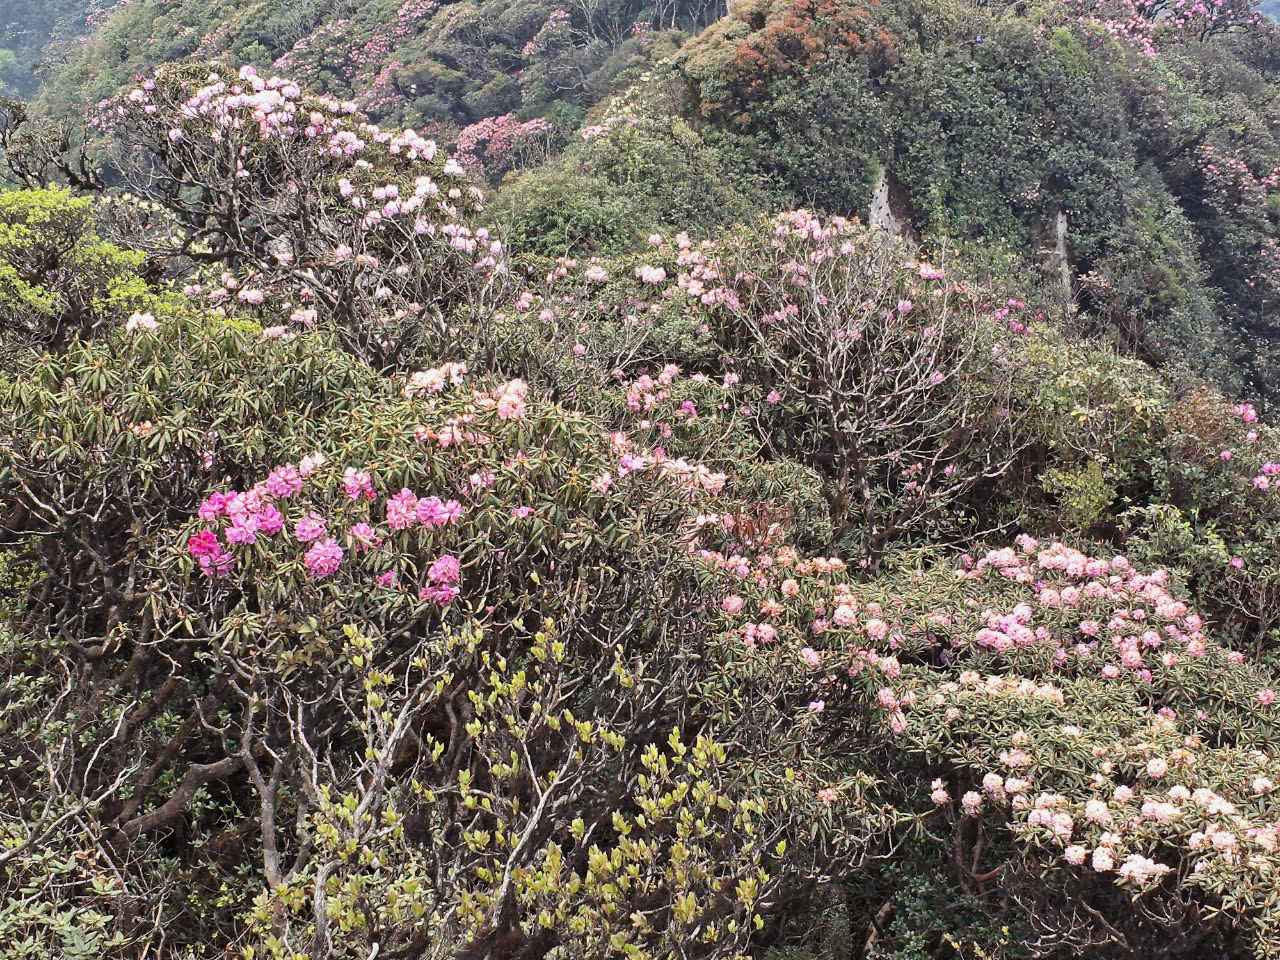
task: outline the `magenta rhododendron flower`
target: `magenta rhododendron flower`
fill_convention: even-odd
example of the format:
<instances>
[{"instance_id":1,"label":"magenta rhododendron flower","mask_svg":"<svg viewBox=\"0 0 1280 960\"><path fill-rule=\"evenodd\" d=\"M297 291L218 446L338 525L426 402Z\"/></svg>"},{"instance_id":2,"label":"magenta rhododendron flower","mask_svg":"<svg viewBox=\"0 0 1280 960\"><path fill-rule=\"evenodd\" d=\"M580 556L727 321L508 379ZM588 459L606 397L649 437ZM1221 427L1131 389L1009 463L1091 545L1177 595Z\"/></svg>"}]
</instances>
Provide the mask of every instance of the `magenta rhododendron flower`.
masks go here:
<instances>
[{"instance_id":1,"label":"magenta rhododendron flower","mask_svg":"<svg viewBox=\"0 0 1280 960\"><path fill-rule=\"evenodd\" d=\"M344 550L331 537L313 544L304 557L304 563L311 577L317 579L329 576L338 571L344 556Z\"/></svg>"},{"instance_id":2,"label":"magenta rhododendron flower","mask_svg":"<svg viewBox=\"0 0 1280 960\"><path fill-rule=\"evenodd\" d=\"M303 476L297 467L292 464L288 464L276 468L269 474L266 483L267 492L272 496L281 499L287 499L301 491L303 484Z\"/></svg>"},{"instance_id":3,"label":"magenta rhododendron flower","mask_svg":"<svg viewBox=\"0 0 1280 960\"><path fill-rule=\"evenodd\" d=\"M417 520L418 499L411 489L403 488L388 500L386 506L386 517L388 525L393 530L403 530L414 524Z\"/></svg>"},{"instance_id":4,"label":"magenta rhododendron flower","mask_svg":"<svg viewBox=\"0 0 1280 960\"><path fill-rule=\"evenodd\" d=\"M216 533L209 530L202 530L188 538L188 550L192 557L199 558L217 554L221 549L221 544Z\"/></svg>"}]
</instances>

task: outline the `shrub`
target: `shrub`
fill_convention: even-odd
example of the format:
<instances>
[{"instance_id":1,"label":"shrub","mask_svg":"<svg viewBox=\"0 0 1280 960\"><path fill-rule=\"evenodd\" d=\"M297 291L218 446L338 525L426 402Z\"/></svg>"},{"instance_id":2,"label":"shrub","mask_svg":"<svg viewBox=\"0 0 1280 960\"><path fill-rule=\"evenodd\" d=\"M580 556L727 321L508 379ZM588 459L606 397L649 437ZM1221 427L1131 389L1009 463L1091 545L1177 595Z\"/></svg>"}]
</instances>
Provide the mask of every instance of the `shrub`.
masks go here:
<instances>
[{"instance_id":1,"label":"shrub","mask_svg":"<svg viewBox=\"0 0 1280 960\"><path fill-rule=\"evenodd\" d=\"M352 104L305 96L297 86L276 77L267 82L247 67L236 77L188 67L165 68L107 109L106 116L127 152L119 160L136 175L140 195L175 213L187 232L172 254L226 267L219 286L207 292L210 304L234 303L278 331L319 323L336 331L344 347L380 369L406 365L425 346L441 347L450 340L449 314L459 303L479 297L501 265L502 246L471 220L481 207L482 192L467 182L462 166L410 129L393 135L359 119Z\"/></svg>"},{"instance_id":2,"label":"shrub","mask_svg":"<svg viewBox=\"0 0 1280 960\"><path fill-rule=\"evenodd\" d=\"M745 577L724 605L744 663L805 663L824 728L860 727L866 744L881 738L882 749L866 757L898 791L900 805L919 810L954 852L953 875L964 892L990 904L1012 901L1044 949L1155 950L1169 956L1199 956L1207 944L1225 954L1274 951L1269 876L1275 851L1276 763L1268 746L1276 737L1276 675L1207 638L1204 620L1181 599L1167 572L1140 573L1122 556L1104 559L1026 537L962 566L906 564L882 584L860 587L832 580L827 561L777 557L764 580ZM845 801L838 785L825 796L836 807Z\"/></svg>"},{"instance_id":3,"label":"shrub","mask_svg":"<svg viewBox=\"0 0 1280 960\"><path fill-rule=\"evenodd\" d=\"M727 679L695 638L708 636L706 570L693 559L696 547L725 540L725 528L694 521L711 488L705 467L615 438L512 381L474 380L453 364L393 383L311 336L267 340L219 319L175 312L150 329L123 330L44 359L5 396L5 429L16 437L4 463L9 531L39 563L9 689L68 678L56 695L15 697L3 733L17 795L48 792L57 802L5 819L18 882L44 882L47 851L99 846L121 879L104 888L91 865L75 866L41 897L51 911L106 913L101 937L130 950L154 945L160 918L171 944L230 940L258 875L266 884L242 933L269 956L318 941L330 955L368 954L374 942L416 949L561 949L575 956L597 956L603 942L656 950L691 929L714 930L699 956L739 958L776 909L856 864L888 818L872 808L835 816L821 810L808 784L839 762L843 747L813 748L784 676L708 694ZM183 871L165 871L155 852L199 837ZM258 853L222 863L220 848L256 832ZM759 752L789 725L788 746L771 762ZM190 882L221 889L215 902L187 899Z\"/></svg>"},{"instance_id":4,"label":"shrub","mask_svg":"<svg viewBox=\"0 0 1280 960\"><path fill-rule=\"evenodd\" d=\"M0 347L2 368L12 371L28 360L31 351L62 350L74 339L93 335L122 311L145 309L151 298L139 273L145 258L139 253L122 249L98 238L92 199L72 197L68 191L57 189L0 192Z\"/></svg>"},{"instance_id":5,"label":"shrub","mask_svg":"<svg viewBox=\"0 0 1280 960\"><path fill-rule=\"evenodd\" d=\"M548 377L569 396L591 395L610 376L626 380L645 373L652 381L666 364L735 389L705 411L714 415L705 430L723 434L719 455L729 462L740 461L744 430L772 462L798 464L821 476L827 516L796 517L811 533L828 526L832 544L874 566L889 546L949 532L961 537L970 503L1011 467L1018 447L1008 374L995 371L1017 365L1023 301L996 309L979 287L943 282L944 270L911 259L909 249L841 218L824 221L799 210L697 245L683 232L670 241L654 233L649 253L608 261L564 261L538 286L518 298L514 320L503 312L491 352L519 363L532 379ZM677 411L672 419L643 417L640 428L671 431L689 413Z\"/></svg>"}]
</instances>

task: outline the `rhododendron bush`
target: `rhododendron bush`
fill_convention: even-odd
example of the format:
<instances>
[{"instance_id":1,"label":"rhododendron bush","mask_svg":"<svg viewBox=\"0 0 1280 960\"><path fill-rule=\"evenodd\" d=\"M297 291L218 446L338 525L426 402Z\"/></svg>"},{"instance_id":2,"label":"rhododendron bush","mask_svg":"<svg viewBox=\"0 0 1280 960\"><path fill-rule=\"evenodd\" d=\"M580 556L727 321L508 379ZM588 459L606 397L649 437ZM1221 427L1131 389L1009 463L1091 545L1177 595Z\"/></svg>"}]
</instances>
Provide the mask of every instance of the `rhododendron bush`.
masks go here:
<instances>
[{"instance_id":1,"label":"rhododendron bush","mask_svg":"<svg viewBox=\"0 0 1280 960\"><path fill-rule=\"evenodd\" d=\"M266 327L297 331L319 323L337 330L344 347L381 369L409 362L425 342L437 348L448 341L447 315L456 304L476 297L503 266L502 244L472 222L484 199L457 161L415 130L385 131L361 118L354 103L308 96L293 82L243 68L238 75L180 67L162 70L100 110L98 123L122 144L119 160L140 195L170 210L185 228L177 246L161 252L224 268L207 283L188 288L214 305L229 304L255 313Z\"/></svg>"},{"instance_id":2,"label":"rhododendron bush","mask_svg":"<svg viewBox=\"0 0 1280 960\"><path fill-rule=\"evenodd\" d=\"M700 522L718 485L702 465L621 446L595 422L550 403L522 382L476 377L454 362L398 380L383 378L316 337L264 339L223 319L164 312L41 362L6 396L8 526L36 582L25 604L23 635L5 655L18 680L55 698L16 697L4 727L12 781L55 799L20 823L6 821L6 877L33 883L50 842L99 850L66 872L48 901L60 910L87 910L104 896L97 871L115 869L110 931L122 944L157 944L156 915L182 940L220 939L249 910L242 933L268 955L290 956L303 944L325 956L366 955L379 944L421 951L560 949L587 958L603 949L701 943L697 956L740 956L775 912L854 867L893 814L864 806L825 811L810 788L843 766L846 749L813 741L805 707L767 677L725 698L701 694L729 681L698 647L715 627L699 547L728 542L723 525ZM248 884L210 852L194 882L231 884L225 913L186 900L181 874L154 873L148 866L180 832L255 838ZM34 917L23 932L44 939L57 931Z\"/></svg>"},{"instance_id":3,"label":"rhododendron bush","mask_svg":"<svg viewBox=\"0 0 1280 960\"><path fill-rule=\"evenodd\" d=\"M1075 0L1071 5L1085 20L1101 23L1108 32L1119 39L1136 47L1148 55L1155 56L1161 46L1179 42L1204 41L1214 36L1244 29L1261 21L1257 0L1210 0L1206 2L1169 2L1165 0Z\"/></svg>"},{"instance_id":4,"label":"rhododendron bush","mask_svg":"<svg viewBox=\"0 0 1280 960\"><path fill-rule=\"evenodd\" d=\"M1016 435L1020 413L1009 387L1030 317L1025 301L993 299L994 288L947 278L945 269L913 259L910 250L852 222L797 210L714 241L696 243L686 235L649 237L649 253L610 260L561 260L497 318L490 351L580 398L593 380L629 384L621 422L652 432L664 446L697 432L721 435L721 454L732 460L750 438L766 459L800 464L822 476L829 539L870 564L878 563L888 544L916 539L962 521L961 500L1008 472L1023 442ZM718 397L679 399L679 381L690 378L723 388Z\"/></svg>"},{"instance_id":5,"label":"rhododendron bush","mask_svg":"<svg viewBox=\"0 0 1280 960\"><path fill-rule=\"evenodd\" d=\"M1140 572L1122 556L1100 557L1023 536L1016 545L958 563L902 569L883 585L846 584L829 560L802 560L784 553L739 562L742 585L722 600L740 670L764 670L760 662L792 664L826 730L865 725L885 739L877 761L908 804L935 808L926 820L939 841L952 849L961 887L980 892L998 889L1022 904L1040 947L1066 946L1191 956L1231 943L1242 921L1263 956L1275 952L1272 881L1277 855L1277 676L1207 637L1207 623L1182 599L1166 571ZM829 803L842 803L840 783L823 790Z\"/></svg>"}]
</instances>

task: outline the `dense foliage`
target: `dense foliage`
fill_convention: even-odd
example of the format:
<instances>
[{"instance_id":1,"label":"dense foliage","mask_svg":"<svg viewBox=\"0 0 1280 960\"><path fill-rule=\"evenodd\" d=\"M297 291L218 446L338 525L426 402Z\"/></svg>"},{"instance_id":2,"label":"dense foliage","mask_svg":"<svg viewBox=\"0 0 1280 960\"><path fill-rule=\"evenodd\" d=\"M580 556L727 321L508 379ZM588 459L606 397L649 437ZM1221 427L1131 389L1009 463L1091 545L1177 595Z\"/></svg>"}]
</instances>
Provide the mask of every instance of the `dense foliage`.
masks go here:
<instances>
[{"instance_id":1,"label":"dense foliage","mask_svg":"<svg viewBox=\"0 0 1280 960\"><path fill-rule=\"evenodd\" d=\"M917 236L1002 247L1045 261L1059 217L1065 226L1062 249L1081 327L1154 364L1190 364L1229 391L1270 400L1276 334L1271 262L1276 236L1274 170L1280 158L1275 110L1276 28L1226 4L1206 23L1147 18L1146 5L743 3L624 93L601 104L560 160L520 177L498 194L497 206L514 222L513 242L546 252L619 252L635 242L635 233L608 229L619 218L707 232L741 218L740 208L805 206L840 215L866 215L882 185L899 223Z\"/></svg>"},{"instance_id":2,"label":"dense foliage","mask_svg":"<svg viewBox=\"0 0 1280 960\"><path fill-rule=\"evenodd\" d=\"M0 12L0 94L31 95L37 87L37 71L50 47L56 47L81 35L105 12L115 5L111 0L48 0L40 3L9 3Z\"/></svg>"},{"instance_id":3,"label":"dense foliage","mask_svg":"<svg viewBox=\"0 0 1280 960\"><path fill-rule=\"evenodd\" d=\"M455 0L271 0L247 5L229 0L138 0L118 6L50 78L40 95L50 108L87 107L118 92L137 72L186 58L288 73L317 93L355 101L374 118L436 127L455 133L472 125L517 112L522 120L544 118L554 129L567 129L625 73L671 51L683 33L711 21L723 11L711 0L648 3L641 0L609 0L564 6L542 0L463 2Z\"/></svg>"},{"instance_id":4,"label":"dense foliage","mask_svg":"<svg viewBox=\"0 0 1280 960\"><path fill-rule=\"evenodd\" d=\"M106 13L33 104L0 109L10 188L0 199L0 953L25 960L430 958L434 960L859 960L1280 957L1280 559L1280 430L1271 425L1276 172L1275 33L1250 2L1013 4L740 0L729 11L676 4L133 2ZM1053 247L1065 215L1068 289Z\"/></svg>"}]
</instances>

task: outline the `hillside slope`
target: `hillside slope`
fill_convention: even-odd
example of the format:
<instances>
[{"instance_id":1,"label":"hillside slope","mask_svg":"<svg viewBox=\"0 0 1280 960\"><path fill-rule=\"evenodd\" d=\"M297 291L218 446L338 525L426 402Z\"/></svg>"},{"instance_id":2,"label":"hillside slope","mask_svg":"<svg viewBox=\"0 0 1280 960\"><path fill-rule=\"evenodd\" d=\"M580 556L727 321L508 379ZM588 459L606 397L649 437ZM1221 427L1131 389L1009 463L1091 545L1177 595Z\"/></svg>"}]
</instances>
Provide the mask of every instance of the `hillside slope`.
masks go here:
<instances>
[{"instance_id":1,"label":"hillside slope","mask_svg":"<svg viewBox=\"0 0 1280 960\"><path fill-rule=\"evenodd\" d=\"M520 6L134 2L115 11L41 94L45 109L89 109L88 124L15 108L0 117L12 183L0 190L0 939L34 960L961 960L1256 960L1280 957L1280 428L1251 390L1276 390L1269 359L1277 208L1276 32L1246 0L1166 10L1162 2L1051 4L910 0L742 0L700 32L607 31L608 6L534 10L524 31L494 40ZM513 113L472 112L475 91L511 82ZM680 22L648 8L649 28Z\"/></svg>"},{"instance_id":2,"label":"hillside slope","mask_svg":"<svg viewBox=\"0 0 1280 960\"><path fill-rule=\"evenodd\" d=\"M37 189L0 193L0 733L1 933L34 957L321 960L688 957L692 960L951 960L958 955L1015 960L1243 960L1280 953L1275 896L1280 814L1280 435L1252 406L1078 337L1071 312L1034 273L977 246L947 249L945 259L852 221L799 209L738 222L703 242L632 219L644 246L611 256L549 259L513 254L486 223L486 196L439 144L278 78L178 64L141 79L106 114L131 193Z\"/></svg>"},{"instance_id":3,"label":"hillside slope","mask_svg":"<svg viewBox=\"0 0 1280 960\"><path fill-rule=\"evenodd\" d=\"M285 72L316 90L344 99L351 98L378 120L442 126L453 131L477 121L518 111L522 119L541 117L570 129L622 71L673 49L682 31L695 30L724 12L719 0L684 0L654 4L636 0L612 0L569 7L546 0L369 0L256 0L250 4L228 0L135 0L105 19L86 45L46 85L41 98L53 112L83 108L119 91L137 73L184 58L254 65L263 71Z\"/></svg>"},{"instance_id":4,"label":"hillside slope","mask_svg":"<svg viewBox=\"0 0 1280 960\"><path fill-rule=\"evenodd\" d=\"M34 95L39 83L35 70L47 46L54 41L71 41L91 29L98 18L115 6L114 0L52 0L36 3L13 0L0 6L0 51L7 51L13 56L6 67L4 55L0 54L0 91L23 97Z\"/></svg>"},{"instance_id":5,"label":"hillside slope","mask_svg":"<svg viewBox=\"0 0 1280 960\"><path fill-rule=\"evenodd\" d=\"M934 246L974 244L1036 264L1068 283L1081 331L1108 335L1120 349L1156 363L1188 366L1238 394L1277 396L1280 212L1280 34L1245 4L1202 22L1148 21L1107 4L975 4L902 0L880 3L747 0L655 69L643 84L603 106L562 158L504 188L497 198L518 237L537 234L546 254L565 241L581 252L624 248L636 241L630 218L691 230L714 227L762 205L778 209L797 205L864 217L891 209L897 225Z\"/></svg>"},{"instance_id":6,"label":"hillside slope","mask_svg":"<svg viewBox=\"0 0 1280 960\"><path fill-rule=\"evenodd\" d=\"M1159 364L1186 365L1230 392L1269 403L1280 394L1273 371L1280 366L1280 33L1246 0L1170 13L1158 1L964 4L953 0L743 0L729 16L711 0L657 5L615 0L566 9L547 0L438 3L434 0L212 2L139 0L114 10L48 79L38 102L48 113L82 113L155 65L191 57L288 73L314 89L355 103L379 122L413 124L452 144L473 174L494 183L507 178L496 207L515 243L536 234L538 253L611 252L635 246L637 221L705 233L764 210L801 206L860 218L892 206L898 226L932 244L974 244L1037 264L1063 280L1063 295L1077 303L1080 332L1106 334L1122 350Z\"/></svg>"}]
</instances>

